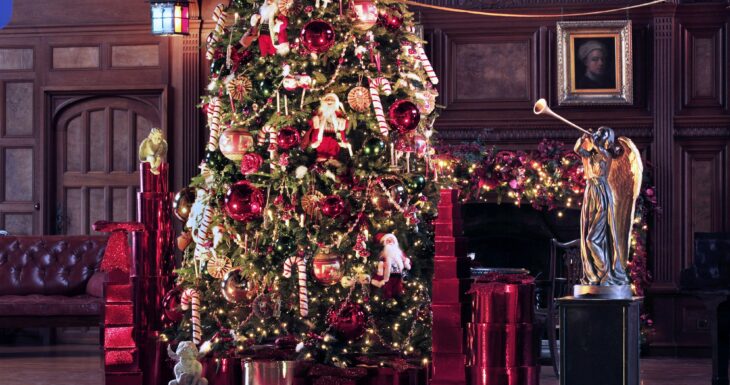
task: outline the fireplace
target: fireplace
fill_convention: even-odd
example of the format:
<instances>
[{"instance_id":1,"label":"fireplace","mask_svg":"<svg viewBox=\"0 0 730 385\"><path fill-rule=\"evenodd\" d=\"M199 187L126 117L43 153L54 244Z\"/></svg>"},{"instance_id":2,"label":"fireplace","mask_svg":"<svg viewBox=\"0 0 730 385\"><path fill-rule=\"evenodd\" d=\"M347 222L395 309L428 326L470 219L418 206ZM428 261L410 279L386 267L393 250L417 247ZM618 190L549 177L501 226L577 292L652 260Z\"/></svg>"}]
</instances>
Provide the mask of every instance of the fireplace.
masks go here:
<instances>
[{"instance_id":1,"label":"fireplace","mask_svg":"<svg viewBox=\"0 0 730 385\"><path fill-rule=\"evenodd\" d=\"M550 239L555 238L563 242L579 238L580 209L537 210L528 205L517 206L511 203L505 202L501 204L491 203L471 203L462 205L462 213L464 234L468 239L468 253L474 253L472 267L524 268L539 279L547 279L550 255Z\"/></svg>"}]
</instances>

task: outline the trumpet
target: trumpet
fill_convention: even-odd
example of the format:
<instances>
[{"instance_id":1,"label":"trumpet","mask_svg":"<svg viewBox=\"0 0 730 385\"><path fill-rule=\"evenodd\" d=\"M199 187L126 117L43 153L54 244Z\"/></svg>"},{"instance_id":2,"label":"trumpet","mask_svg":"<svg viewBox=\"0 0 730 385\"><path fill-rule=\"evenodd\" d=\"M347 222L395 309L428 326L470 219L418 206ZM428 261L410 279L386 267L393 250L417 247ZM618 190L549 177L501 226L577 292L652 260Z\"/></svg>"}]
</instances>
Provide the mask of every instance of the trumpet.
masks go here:
<instances>
[{"instance_id":1,"label":"trumpet","mask_svg":"<svg viewBox=\"0 0 730 385\"><path fill-rule=\"evenodd\" d=\"M581 127L573 123L559 115L550 109L545 99L541 97L535 104L533 108L533 112L537 115L546 114L554 117L579 130L589 135L593 134L592 132Z\"/></svg>"}]
</instances>

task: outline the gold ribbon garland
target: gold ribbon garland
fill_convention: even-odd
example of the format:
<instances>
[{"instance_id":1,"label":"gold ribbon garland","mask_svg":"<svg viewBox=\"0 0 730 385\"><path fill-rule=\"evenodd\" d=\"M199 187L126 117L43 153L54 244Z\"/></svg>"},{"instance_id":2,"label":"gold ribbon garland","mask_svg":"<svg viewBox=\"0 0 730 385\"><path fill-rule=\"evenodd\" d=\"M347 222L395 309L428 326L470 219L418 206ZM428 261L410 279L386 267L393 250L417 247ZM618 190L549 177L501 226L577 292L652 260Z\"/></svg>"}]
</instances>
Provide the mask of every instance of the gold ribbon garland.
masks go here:
<instances>
[{"instance_id":1,"label":"gold ribbon garland","mask_svg":"<svg viewBox=\"0 0 730 385\"><path fill-rule=\"evenodd\" d=\"M661 3L667 2L667 0L656 0L645 3L622 7L604 10L585 12L572 13L554 14L538 14L534 15L526 14L506 13L479 11L445 7L420 3L412 0L399 0L403 3L412 6L432 9L449 12L470 14L474 15L498 17L521 18L530 18L534 19L541 18L559 18L597 15L613 13L639 8L646 7Z\"/></svg>"}]
</instances>

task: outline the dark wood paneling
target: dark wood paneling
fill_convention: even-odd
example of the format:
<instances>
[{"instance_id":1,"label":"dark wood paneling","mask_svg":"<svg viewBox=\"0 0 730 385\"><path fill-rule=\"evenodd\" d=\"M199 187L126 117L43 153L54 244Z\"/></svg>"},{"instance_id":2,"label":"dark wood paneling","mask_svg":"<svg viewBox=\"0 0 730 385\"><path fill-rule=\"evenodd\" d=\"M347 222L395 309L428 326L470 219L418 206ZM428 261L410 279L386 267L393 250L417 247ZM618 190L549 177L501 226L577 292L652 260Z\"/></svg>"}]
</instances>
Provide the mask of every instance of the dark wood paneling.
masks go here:
<instances>
[{"instance_id":1,"label":"dark wood paneling","mask_svg":"<svg viewBox=\"0 0 730 385\"><path fill-rule=\"evenodd\" d=\"M685 219L681 223L681 260L679 268L683 269L692 266L693 260L694 232L721 232L727 230L727 189L726 185L728 172L728 148L726 144L713 142L683 142L678 144L678 152L677 156L680 161L680 183L683 188L680 192L679 199L682 203L681 216Z\"/></svg>"},{"instance_id":2,"label":"dark wood paneling","mask_svg":"<svg viewBox=\"0 0 730 385\"><path fill-rule=\"evenodd\" d=\"M682 108L705 107L713 107L722 108L725 103L725 86L724 50L726 33L724 24L713 26L704 25L699 27L680 25L682 42L680 56L682 60L681 76L683 80L681 84Z\"/></svg>"}]
</instances>

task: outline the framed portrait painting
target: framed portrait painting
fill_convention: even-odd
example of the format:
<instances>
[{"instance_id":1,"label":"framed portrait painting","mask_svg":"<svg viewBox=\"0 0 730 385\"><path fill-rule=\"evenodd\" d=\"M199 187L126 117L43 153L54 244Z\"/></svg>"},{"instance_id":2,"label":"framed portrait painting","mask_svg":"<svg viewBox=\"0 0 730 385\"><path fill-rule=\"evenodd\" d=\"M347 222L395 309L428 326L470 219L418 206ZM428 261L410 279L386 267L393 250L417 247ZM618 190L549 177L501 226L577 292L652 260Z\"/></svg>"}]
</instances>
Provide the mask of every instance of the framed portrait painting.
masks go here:
<instances>
[{"instance_id":1,"label":"framed portrait painting","mask_svg":"<svg viewBox=\"0 0 730 385\"><path fill-rule=\"evenodd\" d=\"M558 101L560 105L623 104L633 104L631 29L631 21L580 21L578 22L557 22L557 37Z\"/></svg>"}]
</instances>

